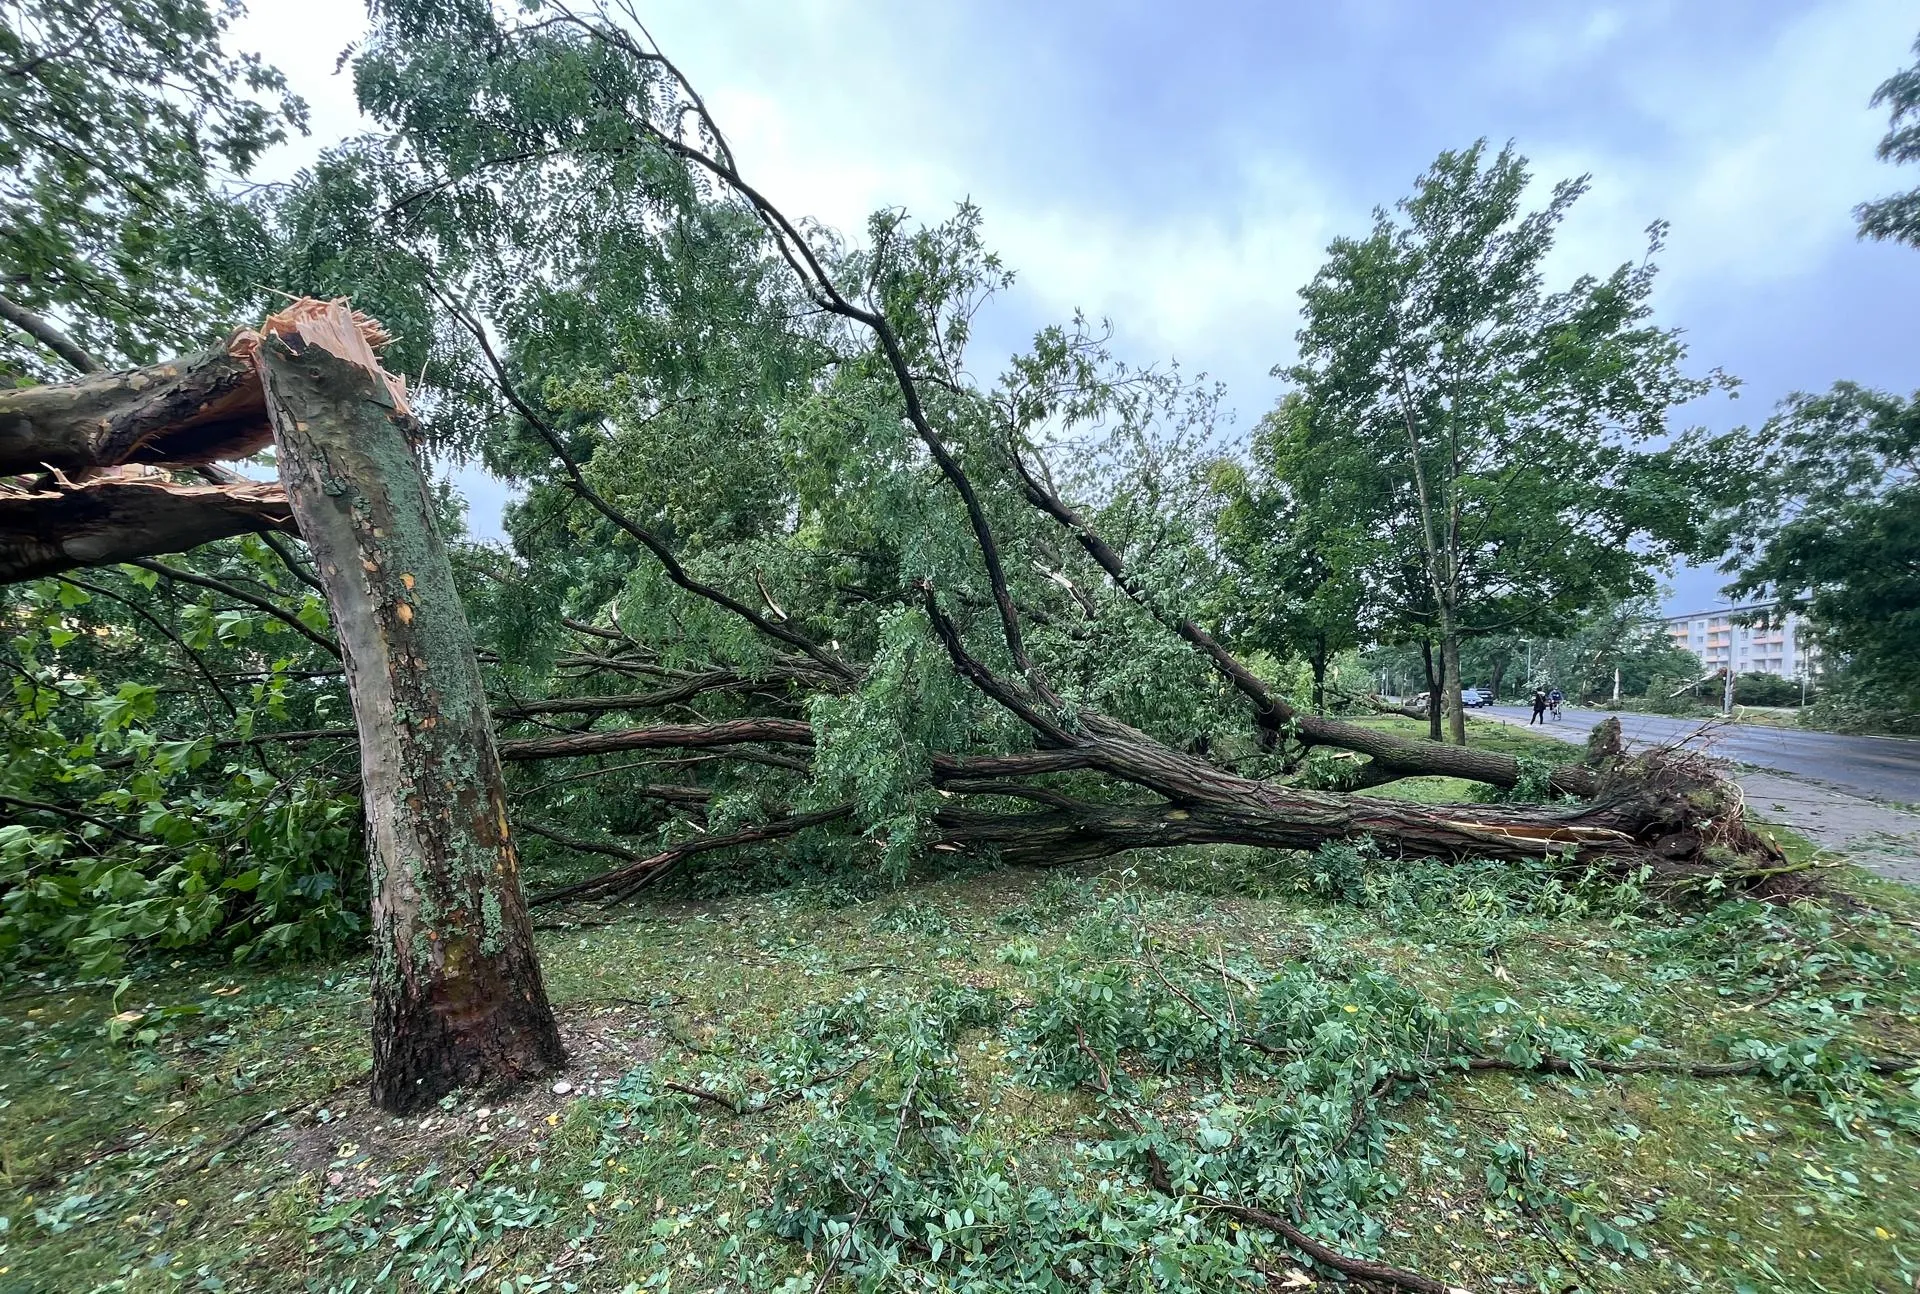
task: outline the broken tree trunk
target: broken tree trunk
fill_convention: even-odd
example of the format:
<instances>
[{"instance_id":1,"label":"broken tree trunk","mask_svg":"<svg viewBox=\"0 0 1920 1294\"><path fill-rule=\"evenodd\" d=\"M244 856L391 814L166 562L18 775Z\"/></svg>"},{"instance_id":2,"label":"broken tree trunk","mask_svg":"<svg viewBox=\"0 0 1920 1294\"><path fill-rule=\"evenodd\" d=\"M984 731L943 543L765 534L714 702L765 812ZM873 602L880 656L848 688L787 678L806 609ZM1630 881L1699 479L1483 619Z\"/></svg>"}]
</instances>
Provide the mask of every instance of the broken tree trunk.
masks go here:
<instances>
[{"instance_id":1,"label":"broken tree trunk","mask_svg":"<svg viewBox=\"0 0 1920 1294\"><path fill-rule=\"evenodd\" d=\"M263 448L271 439L258 379L249 357L251 334L242 332L225 345L142 369L90 374L75 382L0 390L0 476L51 468L69 474L128 463L181 465L244 458Z\"/></svg>"},{"instance_id":2,"label":"broken tree trunk","mask_svg":"<svg viewBox=\"0 0 1920 1294\"><path fill-rule=\"evenodd\" d=\"M180 552L211 541L262 531L296 532L284 492L278 484L245 482L223 485L187 485L174 482L159 473L112 471L80 485L48 488L0 485L0 584L42 577L81 567L106 565L152 555Z\"/></svg>"},{"instance_id":3,"label":"broken tree trunk","mask_svg":"<svg viewBox=\"0 0 1920 1294\"><path fill-rule=\"evenodd\" d=\"M161 464L180 467L248 457L271 441L260 381L250 356L254 334L243 331L221 346L144 369L89 374L73 382L0 391L0 476L18 479L0 483L0 584L192 548L200 544L251 532L294 531L293 516L277 483L227 479L214 484L180 483L151 468Z\"/></svg>"},{"instance_id":4,"label":"broken tree trunk","mask_svg":"<svg viewBox=\"0 0 1920 1294\"><path fill-rule=\"evenodd\" d=\"M305 300L268 319L257 354L286 491L326 590L358 728L371 871L375 952L372 1095L381 1108L402 1112L422 1108L457 1086L514 1083L553 1071L565 1058L534 950L506 816L501 771L472 640L411 438L414 427L401 385L378 366L367 325L342 304Z\"/></svg>"}]
</instances>

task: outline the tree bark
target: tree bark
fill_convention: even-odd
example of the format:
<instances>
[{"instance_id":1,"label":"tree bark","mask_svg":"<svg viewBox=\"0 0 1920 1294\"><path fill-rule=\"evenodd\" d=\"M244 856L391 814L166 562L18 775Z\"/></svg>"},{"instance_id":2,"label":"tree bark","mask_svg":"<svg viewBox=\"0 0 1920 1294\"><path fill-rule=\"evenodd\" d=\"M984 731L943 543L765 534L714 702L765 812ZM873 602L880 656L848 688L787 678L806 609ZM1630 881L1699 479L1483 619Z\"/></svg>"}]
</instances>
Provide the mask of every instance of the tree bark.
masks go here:
<instances>
[{"instance_id":1,"label":"tree bark","mask_svg":"<svg viewBox=\"0 0 1920 1294\"><path fill-rule=\"evenodd\" d=\"M278 484L180 485L161 476L113 474L65 488L10 488L0 483L0 585L54 574L81 567L108 565L141 557L184 551L204 543L252 532L275 531L297 533L285 494Z\"/></svg>"},{"instance_id":2,"label":"tree bark","mask_svg":"<svg viewBox=\"0 0 1920 1294\"><path fill-rule=\"evenodd\" d=\"M1427 684L1429 737L1432 742L1439 743L1444 741L1442 717L1442 678L1436 670L1435 655L1431 643L1423 638L1420 646Z\"/></svg>"},{"instance_id":3,"label":"tree bark","mask_svg":"<svg viewBox=\"0 0 1920 1294\"><path fill-rule=\"evenodd\" d=\"M1073 750L967 760L936 757L932 780L953 795L1040 801L1043 811L997 812L945 803L933 818L940 848L993 852L1001 862L1043 868L1149 848L1221 843L1307 851L1329 843L1373 838L1401 856L1517 860L1562 856L1589 862L1650 866L1664 876L1697 876L1720 866L1703 849L1698 827L1703 803L1687 774L1663 780L1624 778L1598 801L1574 807L1466 804L1426 806L1395 800L1308 791L1233 775L1109 718L1086 714L1083 740ZM650 856L577 841L627 859L626 865L540 896L535 902L617 897L652 881L696 852L774 840L848 814L852 806L841 805L821 813L774 820L723 836L701 837ZM963 772L1015 776L1090 767L1157 794L1155 802L1103 803L1076 799L1057 790ZM1737 802L1715 828L1741 853L1777 864L1779 852L1740 824Z\"/></svg>"},{"instance_id":4,"label":"tree bark","mask_svg":"<svg viewBox=\"0 0 1920 1294\"><path fill-rule=\"evenodd\" d=\"M400 385L380 369L361 323L343 304L308 300L269 319L256 355L288 496L315 559L341 646L359 737L373 899L375 949L372 1095L379 1107L398 1112L418 1110L458 1086L513 1083L551 1072L565 1060L534 950L507 823L502 775L472 640L411 439L415 427Z\"/></svg>"},{"instance_id":5,"label":"tree bark","mask_svg":"<svg viewBox=\"0 0 1920 1294\"><path fill-rule=\"evenodd\" d=\"M598 731L505 741L498 747L501 760L524 761L645 749L695 749L758 742L811 745L814 738L809 724L801 720L770 718L749 718L705 724L663 725L612 731Z\"/></svg>"},{"instance_id":6,"label":"tree bark","mask_svg":"<svg viewBox=\"0 0 1920 1294\"><path fill-rule=\"evenodd\" d=\"M1461 647L1459 633L1450 611L1443 611L1442 667L1444 695L1448 721L1448 734L1451 744L1462 747L1466 745L1465 717L1462 696L1464 685L1461 672Z\"/></svg>"},{"instance_id":7,"label":"tree bark","mask_svg":"<svg viewBox=\"0 0 1920 1294\"><path fill-rule=\"evenodd\" d=\"M249 358L252 334L240 333L228 344L143 369L89 374L76 382L0 390L0 476L51 468L70 473L127 463L188 464L248 457L271 441L259 379Z\"/></svg>"}]
</instances>

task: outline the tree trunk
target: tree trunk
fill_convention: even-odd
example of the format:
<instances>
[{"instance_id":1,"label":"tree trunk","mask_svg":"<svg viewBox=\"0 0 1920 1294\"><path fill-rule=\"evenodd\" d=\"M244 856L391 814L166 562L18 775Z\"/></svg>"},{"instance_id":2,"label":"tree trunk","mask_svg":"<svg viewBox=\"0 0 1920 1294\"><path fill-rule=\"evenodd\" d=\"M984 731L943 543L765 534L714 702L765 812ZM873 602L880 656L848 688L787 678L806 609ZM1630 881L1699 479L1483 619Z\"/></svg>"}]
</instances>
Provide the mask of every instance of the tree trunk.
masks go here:
<instances>
[{"instance_id":1,"label":"tree trunk","mask_svg":"<svg viewBox=\"0 0 1920 1294\"><path fill-rule=\"evenodd\" d=\"M91 374L75 382L0 391L0 476L51 468L70 473L127 463L184 464L248 457L271 441L258 378L249 357L252 334L240 333L229 344L139 370Z\"/></svg>"},{"instance_id":2,"label":"tree trunk","mask_svg":"<svg viewBox=\"0 0 1920 1294\"><path fill-rule=\"evenodd\" d=\"M1495 654L1491 667L1489 684L1494 699L1499 699L1509 661L1508 654L1504 649Z\"/></svg>"},{"instance_id":3,"label":"tree trunk","mask_svg":"<svg viewBox=\"0 0 1920 1294\"><path fill-rule=\"evenodd\" d=\"M1464 747L1467 743L1466 739L1464 705L1462 695L1464 688L1461 663L1459 638L1457 634L1448 636L1443 642L1442 671L1445 677L1444 689L1449 728L1448 736L1451 744Z\"/></svg>"},{"instance_id":4,"label":"tree trunk","mask_svg":"<svg viewBox=\"0 0 1920 1294\"><path fill-rule=\"evenodd\" d=\"M1039 812L990 812L945 800L933 819L941 848L991 851L1003 862L1029 866L1055 866L1147 848L1226 843L1308 851L1331 842L1371 839L1392 845L1401 856L1514 860L1567 856L1582 861L1651 866L1665 874L1711 871L1720 864L1702 850L1703 810L1718 805L1715 832L1737 850L1771 865L1781 861L1777 850L1743 827L1738 798L1718 796L1686 770L1662 779L1626 777L1599 801L1574 807L1464 804L1431 806L1282 786L1232 774L1110 718L1083 712L1084 732L1074 749L1017 756L936 759L932 779L951 797L1037 800L1048 807ZM623 866L540 896L538 902L621 896L653 881L696 852L776 839L850 814L851 804L771 821L724 836L700 836L650 856L589 841L562 842L627 859ZM1103 771L1161 797L1157 802L1095 803L1008 779L1074 768Z\"/></svg>"},{"instance_id":5,"label":"tree trunk","mask_svg":"<svg viewBox=\"0 0 1920 1294\"><path fill-rule=\"evenodd\" d=\"M108 565L141 557L184 551L204 543L245 533L294 529L286 497L278 484L182 485L157 474L125 475L116 472L79 485L41 489L0 487L0 585L50 575L80 567Z\"/></svg>"},{"instance_id":6,"label":"tree trunk","mask_svg":"<svg viewBox=\"0 0 1920 1294\"><path fill-rule=\"evenodd\" d=\"M268 321L257 356L287 492L327 593L358 729L374 898L373 1099L396 1113L420 1109L457 1086L512 1083L549 1073L565 1059L536 958L508 830L501 771L472 640L411 439L414 427L400 384L380 370L362 325L343 303L299 302Z\"/></svg>"},{"instance_id":7,"label":"tree trunk","mask_svg":"<svg viewBox=\"0 0 1920 1294\"><path fill-rule=\"evenodd\" d=\"M1442 681L1436 672L1434 652L1430 641L1422 639L1421 650L1427 684L1428 702L1429 737L1431 741L1439 743L1444 741L1442 717Z\"/></svg>"},{"instance_id":8,"label":"tree trunk","mask_svg":"<svg viewBox=\"0 0 1920 1294\"><path fill-rule=\"evenodd\" d=\"M1325 682L1327 670L1327 654L1323 648L1317 647L1310 652L1309 658L1313 681L1312 690L1312 704L1315 715L1325 715Z\"/></svg>"}]
</instances>

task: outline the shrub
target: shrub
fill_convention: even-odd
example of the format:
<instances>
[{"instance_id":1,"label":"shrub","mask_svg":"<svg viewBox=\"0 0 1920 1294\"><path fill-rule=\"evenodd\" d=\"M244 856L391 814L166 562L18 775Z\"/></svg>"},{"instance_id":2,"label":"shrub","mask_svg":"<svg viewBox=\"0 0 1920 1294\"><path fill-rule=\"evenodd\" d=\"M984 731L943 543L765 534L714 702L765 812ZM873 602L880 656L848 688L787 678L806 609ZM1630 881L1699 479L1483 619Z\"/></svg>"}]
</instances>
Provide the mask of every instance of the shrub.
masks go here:
<instances>
[{"instance_id":1,"label":"shrub","mask_svg":"<svg viewBox=\"0 0 1920 1294\"><path fill-rule=\"evenodd\" d=\"M1798 680L1766 673L1742 673L1735 678L1735 700L1738 704L1761 706L1798 706L1801 699L1801 685Z\"/></svg>"}]
</instances>

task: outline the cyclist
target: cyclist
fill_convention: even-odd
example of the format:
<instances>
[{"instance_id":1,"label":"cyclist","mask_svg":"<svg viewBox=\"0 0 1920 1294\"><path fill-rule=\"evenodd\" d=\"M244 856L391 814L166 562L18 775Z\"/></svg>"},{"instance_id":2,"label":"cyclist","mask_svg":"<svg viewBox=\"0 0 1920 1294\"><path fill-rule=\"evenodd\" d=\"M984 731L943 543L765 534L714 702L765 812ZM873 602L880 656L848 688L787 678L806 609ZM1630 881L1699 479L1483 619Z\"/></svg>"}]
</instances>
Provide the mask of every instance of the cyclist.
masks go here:
<instances>
[{"instance_id":1,"label":"cyclist","mask_svg":"<svg viewBox=\"0 0 1920 1294\"><path fill-rule=\"evenodd\" d=\"M1561 707L1564 700L1564 694L1558 687L1554 687L1547 695L1547 701L1553 718L1557 721L1561 718Z\"/></svg>"}]
</instances>

